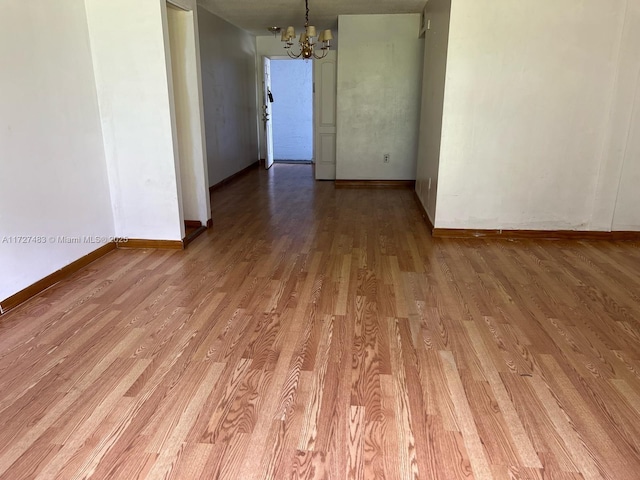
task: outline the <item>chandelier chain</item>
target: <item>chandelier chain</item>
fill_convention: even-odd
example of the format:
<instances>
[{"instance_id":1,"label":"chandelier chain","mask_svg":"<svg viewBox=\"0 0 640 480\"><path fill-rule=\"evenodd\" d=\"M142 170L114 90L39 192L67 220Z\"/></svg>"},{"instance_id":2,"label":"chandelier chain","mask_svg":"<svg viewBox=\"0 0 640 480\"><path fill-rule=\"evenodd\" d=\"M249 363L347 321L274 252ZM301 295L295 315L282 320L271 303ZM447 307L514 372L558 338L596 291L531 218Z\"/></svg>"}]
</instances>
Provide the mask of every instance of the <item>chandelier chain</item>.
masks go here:
<instances>
[{"instance_id":1,"label":"chandelier chain","mask_svg":"<svg viewBox=\"0 0 640 480\"><path fill-rule=\"evenodd\" d=\"M306 20L305 27L308 27L309 25L309 9L308 0L305 0L306 12Z\"/></svg>"}]
</instances>

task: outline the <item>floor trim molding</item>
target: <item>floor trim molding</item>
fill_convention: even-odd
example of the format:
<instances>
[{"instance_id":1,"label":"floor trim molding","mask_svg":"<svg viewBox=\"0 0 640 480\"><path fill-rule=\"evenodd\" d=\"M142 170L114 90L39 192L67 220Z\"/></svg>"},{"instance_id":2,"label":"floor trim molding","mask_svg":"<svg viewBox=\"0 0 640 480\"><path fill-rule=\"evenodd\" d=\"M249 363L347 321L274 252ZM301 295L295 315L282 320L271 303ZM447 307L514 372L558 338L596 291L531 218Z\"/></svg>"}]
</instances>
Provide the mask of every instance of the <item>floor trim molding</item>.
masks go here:
<instances>
[{"instance_id":1,"label":"floor trim molding","mask_svg":"<svg viewBox=\"0 0 640 480\"><path fill-rule=\"evenodd\" d=\"M91 263L109 253L117 248L115 242L110 242L93 251L32 284L4 300L0 304L0 314L3 314L32 298L80 270Z\"/></svg>"},{"instance_id":2,"label":"floor trim molding","mask_svg":"<svg viewBox=\"0 0 640 480\"><path fill-rule=\"evenodd\" d=\"M201 222L197 222L201 225L197 226L193 225L192 228L196 228L195 230L188 234L183 238L182 242L185 249L191 243L199 236L203 233L207 231L207 227L203 226Z\"/></svg>"},{"instance_id":3,"label":"floor trim molding","mask_svg":"<svg viewBox=\"0 0 640 480\"><path fill-rule=\"evenodd\" d=\"M181 250L184 249L184 244L182 240L162 240L140 239L128 239L127 241L117 242L117 249L175 249Z\"/></svg>"},{"instance_id":4,"label":"floor trim molding","mask_svg":"<svg viewBox=\"0 0 640 480\"><path fill-rule=\"evenodd\" d=\"M335 180L335 188L360 188L383 189L415 189L415 180Z\"/></svg>"},{"instance_id":5,"label":"floor trim molding","mask_svg":"<svg viewBox=\"0 0 640 480\"><path fill-rule=\"evenodd\" d=\"M292 165L296 164L301 165L309 165L313 164L313 160L275 160L274 158L274 163L281 164L288 164Z\"/></svg>"},{"instance_id":6,"label":"floor trim molding","mask_svg":"<svg viewBox=\"0 0 640 480\"><path fill-rule=\"evenodd\" d=\"M202 222L197 220L185 220L184 223L186 228L198 228L202 226Z\"/></svg>"},{"instance_id":7,"label":"floor trim molding","mask_svg":"<svg viewBox=\"0 0 640 480\"><path fill-rule=\"evenodd\" d=\"M209 187L209 192L211 193L221 188L227 184L233 181L246 174L251 170L260 167L260 160L258 160L237 172L217 183Z\"/></svg>"},{"instance_id":8,"label":"floor trim molding","mask_svg":"<svg viewBox=\"0 0 640 480\"><path fill-rule=\"evenodd\" d=\"M435 238L456 238L460 239L483 238L514 239L566 240L592 240L615 241L640 241L640 232L632 231L614 231L610 232L594 231L554 230L495 230L434 228L431 235Z\"/></svg>"},{"instance_id":9,"label":"floor trim molding","mask_svg":"<svg viewBox=\"0 0 640 480\"><path fill-rule=\"evenodd\" d=\"M480 229L457 229L435 228L417 193L414 190L414 198L422 217L428 228L433 238L470 239L482 238L491 239L528 239L551 240L591 240L614 241L640 241L640 231L614 231L610 232L598 231L554 230L502 230Z\"/></svg>"}]
</instances>

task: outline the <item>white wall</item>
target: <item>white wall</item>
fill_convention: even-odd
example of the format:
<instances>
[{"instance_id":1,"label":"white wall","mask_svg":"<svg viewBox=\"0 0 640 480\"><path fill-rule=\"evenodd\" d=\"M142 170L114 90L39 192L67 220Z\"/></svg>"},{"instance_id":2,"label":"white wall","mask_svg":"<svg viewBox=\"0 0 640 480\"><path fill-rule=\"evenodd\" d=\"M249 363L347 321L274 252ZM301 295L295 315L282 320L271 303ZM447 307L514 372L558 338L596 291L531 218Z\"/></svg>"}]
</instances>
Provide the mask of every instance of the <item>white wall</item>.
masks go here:
<instances>
[{"instance_id":1,"label":"white wall","mask_svg":"<svg viewBox=\"0 0 640 480\"><path fill-rule=\"evenodd\" d=\"M183 213L185 219L199 221L205 224L211 218L205 143L204 119L201 86L201 72L199 66L199 50L197 34L196 8L187 11L169 6L167 15L171 56L173 96L175 111L175 124L178 147Z\"/></svg>"},{"instance_id":2,"label":"white wall","mask_svg":"<svg viewBox=\"0 0 640 480\"><path fill-rule=\"evenodd\" d=\"M162 0L138 0L134 2L126 0L85 0L110 183L117 236L147 239L179 240L184 236L177 148L173 138L172 115L169 93L171 89L168 55L168 40L166 16L166 3Z\"/></svg>"},{"instance_id":3,"label":"white wall","mask_svg":"<svg viewBox=\"0 0 640 480\"><path fill-rule=\"evenodd\" d=\"M630 102L627 86L620 83L630 69L637 69L638 47L626 43L631 35L623 35L627 1L605 2L577 0L546 3L543 9L536 0L454 0L452 4L437 201L436 228L607 230L611 228L621 162L616 156L624 147L617 135L621 128L629 129L628 115L617 107L618 103ZM635 59L630 66L625 60L635 55ZM623 54L630 47L634 53Z\"/></svg>"},{"instance_id":4,"label":"white wall","mask_svg":"<svg viewBox=\"0 0 640 480\"><path fill-rule=\"evenodd\" d=\"M255 37L223 20L200 7L198 11L205 118L209 185L213 185L221 181L257 161L258 157L256 81L256 44Z\"/></svg>"},{"instance_id":5,"label":"white wall","mask_svg":"<svg viewBox=\"0 0 640 480\"><path fill-rule=\"evenodd\" d=\"M49 237L68 236L113 236L114 228L87 27L83 0L67 0L60 2L45 0L5 0L0 17L0 114L0 301L94 250L105 242L71 244L53 243ZM45 244L16 244L2 238L11 236L44 236Z\"/></svg>"},{"instance_id":6,"label":"white wall","mask_svg":"<svg viewBox=\"0 0 640 480\"><path fill-rule=\"evenodd\" d=\"M339 17L340 49L338 57L337 88L337 179L364 179L415 180L420 108L423 41L418 38L420 14L402 15L344 15ZM390 153L390 163L383 163L383 153Z\"/></svg>"},{"instance_id":7,"label":"white wall","mask_svg":"<svg viewBox=\"0 0 640 480\"><path fill-rule=\"evenodd\" d=\"M275 160L300 160L311 161L313 156L313 62L304 60L271 60L271 90L275 100L272 106L274 156Z\"/></svg>"},{"instance_id":8,"label":"white wall","mask_svg":"<svg viewBox=\"0 0 640 480\"><path fill-rule=\"evenodd\" d=\"M451 7L451 0L431 0L427 5L426 19L430 27L425 33L425 43L423 67L423 80L416 182L416 191L431 221L435 220L442 126L442 122L448 42Z\"/></svg>"}]
</instances>

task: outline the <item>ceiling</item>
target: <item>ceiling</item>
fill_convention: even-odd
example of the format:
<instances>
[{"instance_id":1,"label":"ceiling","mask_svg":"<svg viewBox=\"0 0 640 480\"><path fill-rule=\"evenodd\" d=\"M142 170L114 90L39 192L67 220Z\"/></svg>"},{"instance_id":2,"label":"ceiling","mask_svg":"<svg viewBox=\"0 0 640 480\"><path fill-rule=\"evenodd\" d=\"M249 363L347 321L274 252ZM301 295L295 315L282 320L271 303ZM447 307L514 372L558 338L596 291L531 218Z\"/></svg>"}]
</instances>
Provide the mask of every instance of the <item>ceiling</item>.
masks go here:
<instances>
[{"instance_id":1,"label":"ceiling","mask_svg":"<svg viewBox=\"0 0 640 480\"><path fill-rule=\"evenodd\" d=\"M256 35L268 35L267 26L278 26L284 28L291 25L300 30L304 24L305 6L305 0L197 0L199 5L227 21ZM309 0L310 16L310 23L320 29L330 28L335 31L337 27L337 16L343 14L387 14L420 13L428 0Z\"/></svg>"}]
</instances>

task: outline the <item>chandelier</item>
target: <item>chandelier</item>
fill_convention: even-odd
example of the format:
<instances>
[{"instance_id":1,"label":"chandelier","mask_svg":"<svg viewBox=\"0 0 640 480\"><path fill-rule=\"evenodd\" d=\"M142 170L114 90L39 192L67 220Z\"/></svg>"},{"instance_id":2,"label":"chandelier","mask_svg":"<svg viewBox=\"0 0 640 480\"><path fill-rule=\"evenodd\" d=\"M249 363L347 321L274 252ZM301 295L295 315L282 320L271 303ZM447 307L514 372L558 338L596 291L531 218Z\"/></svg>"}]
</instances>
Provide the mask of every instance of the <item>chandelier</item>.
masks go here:
<instances>
[{"instance_id":1,"label":"chandelier","mask_svg":"<svg viewBox=\"0 0 640 480\"><path fill-rule=\"evenodd\" d=\"M294 58L312 59L310 58L320 59L324 58L327 54L330 47L330 42L333 38L330 28L322 31L318 37L315 26L309 24L309 9L308 0L305 0L306 13L305 30L300 34L299 41L299 46L300 50L297 54L293 52L292 48L296 34L293 26L289 26L286 30L282 30L281 38L282 42L286 42L284 47L289 57ZM320 52L316 52L319 48Z\"/></svg>"}]
</instances>

